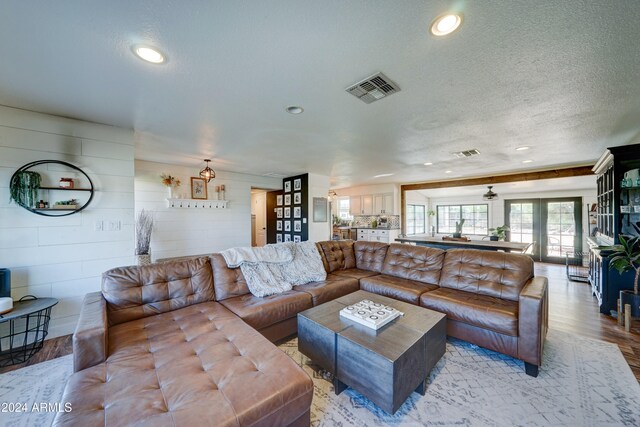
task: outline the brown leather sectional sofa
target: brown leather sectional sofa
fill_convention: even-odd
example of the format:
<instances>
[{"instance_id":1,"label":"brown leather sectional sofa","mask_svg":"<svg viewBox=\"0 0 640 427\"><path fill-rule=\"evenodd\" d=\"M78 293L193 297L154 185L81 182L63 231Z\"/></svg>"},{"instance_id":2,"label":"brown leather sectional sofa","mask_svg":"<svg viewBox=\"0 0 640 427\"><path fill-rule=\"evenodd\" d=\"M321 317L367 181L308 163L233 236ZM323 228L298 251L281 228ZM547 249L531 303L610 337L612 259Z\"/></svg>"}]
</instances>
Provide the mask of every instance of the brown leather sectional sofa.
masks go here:
<instances>
[{"instance_id":1,"label":"brown leather sectional sofa","mask_svg":"<svg viewBox=\"0 0 640 427\"><path fill-rule=\"evenodd\" d=\"M57 414L55 425L210 425L225 426L248 425L288 426L309 425L313 386L310 377L272 343L297 332L296 313L361 289L431 308L447 314L449 335L522 359L530 375L537 375L546 333L548 300L546 278L533 276L533 262L526 256L474 250L443 250L417 246L347 241L323 241L317 244L328 274L327 280L294 287L291 291L263 298L252 296L239 269L229 269L220 254L175 262L148 266L115 268L103 274L102 292L87 295L73 340L75 373L67 384L63 400L72 404L73 412Z\"/></svg>"}]
</instances>

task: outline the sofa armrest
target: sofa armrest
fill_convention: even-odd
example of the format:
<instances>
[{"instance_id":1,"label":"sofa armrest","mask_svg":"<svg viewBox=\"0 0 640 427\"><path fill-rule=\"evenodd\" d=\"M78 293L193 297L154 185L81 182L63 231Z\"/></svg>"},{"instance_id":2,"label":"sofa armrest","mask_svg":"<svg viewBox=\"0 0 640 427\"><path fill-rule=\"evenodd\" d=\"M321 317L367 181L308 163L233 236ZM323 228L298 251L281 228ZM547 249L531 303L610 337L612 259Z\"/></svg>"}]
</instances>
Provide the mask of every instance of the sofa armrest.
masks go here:
<instances>
[{"instance_id":1,"label":"sofa armrest","mask_svg":"<svg viewBox=\"0 0 640 427\"><path fill-rule=\"evenodd\" d=\"M106 301L100 292L96 292L87 294L84 299L77 326L73 335L74 373L98 364L104 362L107 356L108 336L107 311Z\"/></svg>"},{"instance_id":2,"label":"sofa armrest","mask_svg":"<svg viewBox=\"0 0 640 427\"><path fill-rule=\"evenodd\" d=\"M520 359L533 365L540 366L542 362L542 354L548 326L548 279L545 277L534 277L529 280L523 288L519 296L519 313L518 326L519 330L518 345L518 354Z\"/></svg>"}]
</instances>

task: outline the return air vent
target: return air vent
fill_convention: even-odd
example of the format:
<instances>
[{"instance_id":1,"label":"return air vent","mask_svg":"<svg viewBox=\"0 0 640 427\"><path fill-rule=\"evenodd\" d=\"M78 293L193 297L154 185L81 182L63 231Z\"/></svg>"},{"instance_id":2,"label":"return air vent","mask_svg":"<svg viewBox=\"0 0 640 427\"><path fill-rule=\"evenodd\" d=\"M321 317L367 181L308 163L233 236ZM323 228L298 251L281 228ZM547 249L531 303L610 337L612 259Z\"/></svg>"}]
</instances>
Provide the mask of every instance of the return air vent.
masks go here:
<instances>
[{"instance_id":1,"label":"return air vent","mask_svg":"<svg viewBox=\"0 0 640 427\"><path fill-rule=\"evenodd\" d=\"M347 88L346 91L368 104L400 91L399 86L382 73L377 73Z\"/></svg>"},{"instance_id":2,"label":"return air vent","mask_svg":"<svg viewBox=\"0 0 640 427\"><path fill-rule=\"evenodd\" d=\"M468 150L457 152L451 153L457 158L466 158L478 155L480 154L479 150L475 149L472 149Z\"/></svg>"}]
</instances>

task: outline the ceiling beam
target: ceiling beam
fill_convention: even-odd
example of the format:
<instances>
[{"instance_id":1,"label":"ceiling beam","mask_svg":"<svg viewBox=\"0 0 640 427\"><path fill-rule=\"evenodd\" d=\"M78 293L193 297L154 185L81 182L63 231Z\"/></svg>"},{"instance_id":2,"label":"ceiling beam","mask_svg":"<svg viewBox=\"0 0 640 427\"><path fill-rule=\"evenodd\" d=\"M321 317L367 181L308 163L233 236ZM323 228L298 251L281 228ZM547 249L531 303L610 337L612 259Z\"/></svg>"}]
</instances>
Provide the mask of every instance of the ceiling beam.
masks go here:
<instances>
[{"instance_id":1,"label":"ceiling beam","mask_svg":"<svg viewBox=\"0 0 640 427\"><path fill-rule=\"evenodd\" d=\"M529 181L548 179L583 176L594 175L593 165L587 165L567 168L517 173L512 174L460 179L456 180L437 181L400 185L401 211L401 233L406 234L406 210L405 201L406 199L405 192L408 191L445 188L503 183Z\"/></svg>"},{"instance_id":2,"label":"ceiling beam","mask_svg":"<svg viewBox=\"0 0 640 427\"><path fill-rule=\"evenodd\" d=\"M560 169L556 169L501 175L454 180L438 181L410 184L401 184L401 191L407 191L467 186L495 184L500 183L529 181L558 178L594 175L592 169L594 165L589 165Z\"/></svg>"}]
</instances>

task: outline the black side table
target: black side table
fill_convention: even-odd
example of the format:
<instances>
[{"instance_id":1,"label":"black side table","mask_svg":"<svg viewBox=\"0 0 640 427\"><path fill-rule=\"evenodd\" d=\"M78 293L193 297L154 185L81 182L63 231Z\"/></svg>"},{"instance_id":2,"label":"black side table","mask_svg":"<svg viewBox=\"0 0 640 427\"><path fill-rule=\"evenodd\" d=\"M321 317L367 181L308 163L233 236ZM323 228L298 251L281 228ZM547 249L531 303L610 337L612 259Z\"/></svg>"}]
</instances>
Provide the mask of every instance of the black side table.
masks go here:
<instances>
[{"instance_id":1,"label":"black side table","mask_svg":"<svg viewBox=\"0 0 640 427\"><path fill-rule=\"evenodd\" d=\"M14 310L0 316L0 367L3 367L26 362L43 347L44 340L47 336L52 307L59 302L54 298L39 298L28 296L14 303Z\"/></svg>"}]
</instances>

